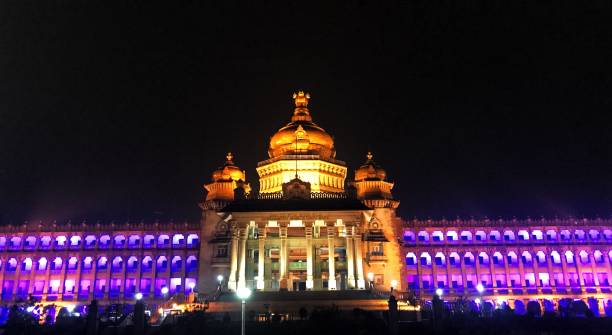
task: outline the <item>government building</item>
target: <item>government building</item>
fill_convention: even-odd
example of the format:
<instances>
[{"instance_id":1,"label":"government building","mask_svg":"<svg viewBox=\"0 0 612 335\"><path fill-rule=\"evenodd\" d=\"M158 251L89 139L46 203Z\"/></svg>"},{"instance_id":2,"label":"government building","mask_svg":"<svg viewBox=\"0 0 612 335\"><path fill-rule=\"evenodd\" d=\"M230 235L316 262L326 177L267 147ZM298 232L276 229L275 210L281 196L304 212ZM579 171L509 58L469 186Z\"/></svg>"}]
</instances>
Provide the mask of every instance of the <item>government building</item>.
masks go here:
<instances>
[{"instance_id":1,"label":"government building","mask_svg":"<svg viewBox=\"0 0 612 335\"><path fill-rule=\"evenodd\" d=\"M309 107L309 94L300 91L293 95L295 108L289 122L270 137L267 157L256 165L260 188L253 190L243 169L237 166L230 152L204 188L201 222L54 223L34 222L0 227L0 291L3 304L32 297L41 302L82 305L96 298L101 304L134 303L136 294L141 294L148 303L160 305L194 293L214 303L219 300L218 310L234 308L222 305L221 295L246 287L267 298L286 296L338 300L356 298L361 307L367 299L384 301L392 293L401 300L426 301L438 293L448 300L461 297L507 303L513 306L535 300L546 306L567 298L595 301L601 309L611 298L612 221L608 220L404 220L395 214L400 202L392 196L393 183L368 152L363 163L349 175L347 163L337 158L332 136L314 122Z\"/></svg>"}]
</instances>

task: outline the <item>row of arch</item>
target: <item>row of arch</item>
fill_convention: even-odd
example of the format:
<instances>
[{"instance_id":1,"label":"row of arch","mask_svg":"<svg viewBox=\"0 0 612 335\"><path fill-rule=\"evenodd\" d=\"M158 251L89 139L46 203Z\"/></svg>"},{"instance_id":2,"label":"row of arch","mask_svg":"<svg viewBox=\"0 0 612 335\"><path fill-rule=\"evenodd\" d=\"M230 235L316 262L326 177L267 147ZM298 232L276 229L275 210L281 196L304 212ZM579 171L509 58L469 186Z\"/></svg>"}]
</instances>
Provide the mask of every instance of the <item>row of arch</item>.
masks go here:
<instances>
[{"instance_id":1,"label":"row of arch","mask_svg":"<svg viewBox=\"0 0 612 335\"><path fill-rule=\"evenodd\" d=\"M578 260L582 264L591 264L592 260L595 264L604 264L612 259L612 250L607 253L608 259L605 254L598 250L593 251L592 254L584 250L580 250L575 254L570 250L563 252L551 251L549 255L541 251L536 252L532 255L528 250L518 254L513 251L508 252L505 256L500 252L495 252L490 256L485 252L476 253L476 255L471 252L466 252L461 256L456 252L452 252L447 256L442 252L435 253L433 257L427 252L420 253L418 260L421 266L432 266L432 261L438 266L446 265L447 262L456 267L460 267L462 262L466 265L475 265L477 260L479 265L488 265L492 262L495 265L504 266L505 261L509 265L518 265L519 256L522 263L526 265L532 265L534 260L540 265L547 265L549 261L554 265L562 265L562 257L564 257L566 264L575 264ZM406 266L417 266L417 255L413 252L406 253Z\"/></svg>"},{"instance_id":2,"label":"row of arch","mask_svg":"<svg viewBox=\"0 0 612 335\"><path fill-rule=\"evenodd\" d=\"M516 232L512 230L505 230L503 233L497 230L492 230L487 233L483 230L478 230L474 232L465 230L460 232L453 230L449 230L445 233L439 230L433 231L431 234L427 231L423 230L416 233L412 231L404 231L403 236L404 241L408 243L421 242L442 242L446 241L451 242L470 242L475 240L483 242L488 241L502 241L513 242L517 240L522 241L528 241L532 240L541 242L548 241L569 241L573 239L580 241L602 241L600 240L612 241L612 229L604 229L602 233L594 228L587 231L580 229L575 230L572 232L568 229L564 229L559 231L550 229L545 231L541 230L531 230L521 229Z\"/></svg>"},{"instance_id":3,"label":"row of arch","mask_svg":"<svg viewBox=\"0 0 612 335\"><path fill-rule=\"evenodd\" d=\"M66 236L68 235L47 236L14 236L10 237L0 236L0 250L19 250L23 249L28 250L46 250L85 249L111 249L122 249L127 248L132 249L143 248L147 249L156 247L159 248L197 248L199 245L199 236L194 233L185 235L180 233L172 235L162 234L156 236L151 234L139 235L135 234L131 235L118 234L113 236L106 234L98 236L92 234L83 236L78 235Z\"/></svg>"},{"instance_id":4,"label":"row of arch","mask_svg":"<svg viewBox=\"0 0 612 335\"><path fill-rule=\"evenodd\" d=\"M197 271L198 265L198 261L197 257L193 255L187 256L184 261L182 256L174 256L170 259L164 255L160 255L154 259L152 256L144 256L141 261L135 256L131 256L124 260L123 256L115 256L111 258L104 256L97 257L96 259L90 256L85 257L80 260L76 257L70 257L66 259L59 257L50 258L42 257L36 260L29 257L25 258L20 262L14 257L9 258L4 265L0 260L0 268L9 273L16 272L19 264L21 272L29 272L33 270L39 272L43 272L47 270L56 271L66 270L70 271L79 270L79 264L82 271L89 271L94 269L104 271L110 269L113 273L126 271L131 272L136 272L139 268L143 272L152 272L154 264L156 272L165 272L169 270L172 272L178 272L183 270L183 265L186 272Z\"/></svg>"}]
</instances>

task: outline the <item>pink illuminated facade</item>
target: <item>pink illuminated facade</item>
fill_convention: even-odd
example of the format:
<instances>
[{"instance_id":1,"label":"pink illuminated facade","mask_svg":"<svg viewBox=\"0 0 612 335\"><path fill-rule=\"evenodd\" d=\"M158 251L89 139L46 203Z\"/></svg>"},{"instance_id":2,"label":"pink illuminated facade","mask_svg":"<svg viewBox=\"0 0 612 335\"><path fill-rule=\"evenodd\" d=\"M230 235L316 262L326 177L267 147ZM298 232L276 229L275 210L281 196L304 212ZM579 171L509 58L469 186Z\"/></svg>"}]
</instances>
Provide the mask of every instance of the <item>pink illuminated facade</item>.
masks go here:
<instances>
[{"instance_id":1,"label":"pink illuminated facade","mask_svg":"<svg viewBox=\"0 0 612 335\"><path fill-rule=\"evenodd\" d=\"M0 227L0 291L3 302L16 301L32 296L43 301L65 301L84 302L96 299L102 302L112 302L133 301L136 292L153 301L166 299L161 288L168 287L168 295L189 292L197 283L200 242L199 237L199 224L181 223L125 224L64 224L27 223L23 225Z\"/></svg>"},{"instance_id":2,"label":"pink illuminated facade","mask_svg":"<svg viewBox=\"0 0 612 335\"><path fill-rule=\"evenodd\" d=\"M517 300L527 301L533 299L556 301L562 298L594 298L605 304L612 296L610 288L612 251L612 221L608 220L486 220L422 221L418 220L403 222L403 247L405 258L405 277L409 289L424 298L431 298L437 288L441 288L445 295L476 297L481 296L509 302ZM477 292L478 283L482 285L483 293Z\"/></svg>"}]
</instances>

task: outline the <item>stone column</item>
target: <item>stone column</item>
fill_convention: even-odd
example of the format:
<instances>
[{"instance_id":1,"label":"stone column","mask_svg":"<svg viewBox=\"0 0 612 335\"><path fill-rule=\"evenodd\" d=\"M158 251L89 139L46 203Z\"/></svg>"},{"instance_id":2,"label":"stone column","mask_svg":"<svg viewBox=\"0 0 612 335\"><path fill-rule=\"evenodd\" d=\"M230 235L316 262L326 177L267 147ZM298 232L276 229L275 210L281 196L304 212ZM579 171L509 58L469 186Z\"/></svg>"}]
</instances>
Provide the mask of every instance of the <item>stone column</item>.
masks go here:
<instances>
[{"instance_id":1,"label":"stone column","mask_svg":"<svg viewBox=\"0 0 612 335\"><path fill-rule=\"evenodd\" d=\"M423 272L421 261L421 254L420 250L415 251L416 256L417 272L418 292L418 298L420 298L420 296L423 290L422 278Z\"/></svg>"},{"instance_id":2,"label":"stone column","mask_svg":"<svg viewBox=\"0 0 612 335\"><path fill-rule=\"evenodd\" d=\"M260 228L260 232L258 234L258 273L257 286L256 286L258 290L265 290L265 274L264 270L265 252L265 241L266 237L265 226L264 228Z\"/></svg>"},{"instance_id":3,"label":"stone column","mask_svg":"<svg viewBox=\"0 0 612 335\"><path fill-rule=\"evenodd\" d=\"M248 228L240 229L239 258L238 284L237 287L242 288L246 287L246 244Z\"/></svg>"},{"instance_id":4,"label":"stone column","mask_svg":"<svg viewBox=\"0 0 612 335\"><path fill-rule=\"evenodd\" d=\"M75 280L74 295L73 293L74 300L78 300L78 299L80 292L80 283L82 275L82 257L80 253L77 257L76 277Z\"/></svg>"},{"instance_id":5,"label":"stone column","mask_svg":"<svg viewBox=\"0 0 612 335\"><path fill-rule=\"evenodd\" d=\"M565 289L567 289L569 285L568 275L567 268L567 262L566 257L565 250L562 250L561 253L561 259L563 278L563 285Z\"/></svg>"},{"instance_id":6,"label":"stone column","mask_svg":"<svg viewBox=\"0 0 612 335\"><path fill-rule=\"evenodd\" d=\"M577 270L578 279L580 287L581 293L585 293L585 284L583 279L582 272L581 258L577 251L575 250L571 250L574 254L574 258L575 266Z\"/></svg>"},{"instance_id":7,"label":"stone column","mask_svg":"<svg viewBox=\"0 0 612 335\"><path fill-rule=\"evenodd\" d=\"M609 251L607 250L605 250L603 254L605 263L606 264L607 278L609 283L612 282L612 267L610 263Z\"/></svg>"},{"instance_id":8,"label":"stone column","mask_svg":"<svg viewBox=\"0 0 612 335\"><path fill-rule=\"evenodd\" d=\"M532 257L534 276L535 283L538 294L542 294L542 286L540 282L539 271L539 259L537 256L537 252L533 255L536 257Z\"/></svg>"},{"instance_id":9,"label":"stone column","mask_svg":"<svg viewBox=\"0 0 612 335\"><path fill-rule=\"evenodd\" d=\"M462 284L464 293L468 293L467 280L467 276L466 269L464 261L464 253L459 254L458 252L459 256L459 259L461 272L462 278Z\"/></svg>"},{"instance_id":10,"label":"stone column","mask_svg":"<svg viewBox=\"0 0 612 335\"><path fill-rule=\"evenodd\" d=\"M335 252L335 248L334 243L335 233L333 223L331 226L327 226L328 246L328 290L336 290L335 267L335 258L334 260Z\"/></svg>"},{"instance_id":11,"label":"stone column","mask_svg":"<svg viewBox=\"0 0 612 335\"><path fill-rule=\"evenodd\" d=\"M592 250L589 250L588 256L591 266L593 279L593 283L596 288L597 292L601 293L601 290L599 280L597 273L597 269L594 255L592 254Z\"/></svg>"},{"instance_id":12,"label":"stone column","mask_svg":"<svg viewBox=\"0 0 612 335\"><path fill-rule=\"evenodd\" d=\"M362 236L360 231L358 227L355 227L354 245L355 251L355 257L357 273L357 285L358 289L365 289L365 282L363 265L362 256L363 258L362 251ZM405 283L401 284L404 288Z\"/></svg>"},{"instance_id":13,"label":"stone column","mask_svg":"<svg viewBox=\"0 0 612 335\"><path fill-rule=\"evenodd\" d=\"M488 250L489 258L489 268L494 294L498 294L498 288L496 278L496 271L493 260L494 254L494 250Z\"/></svg>"},{"instance_id":14,"label":"stone column","mask_svg":"<svg viewBox=\"0 0 612 335\"><path fill-rule=\"evenodd\" d=\"M307 258L307 270L306 289L311 291L314 287L313 270L313 255L312 236L312 232L313 226L305 227L306 246Z\"/></svg>"},{"instance_id":15,"label":"stone column","mask_svg":"<svg viewBox=\"0 0 612 335\"><path fill-rule=\"evenodd\" d=\"M431 289L435 292L435 291L438 287L437 272L436 255L438 252L438 250L434 250L431 254L431 259L432 279L432 285Z\"/></svg>"},{"instance_id":16,"label":"stone column","mask_svg":"<svg viewBox=\"0 0 612 335\"><path fill-rule=\"evenodd\" d=\"M355 287L354 264L354 251L352 242L353 240L353 234L352 227L347 227L347 233L345 241L346 245L347 264L348 280L348 287L351 289Z\"/></svg>"},{"instance_id":17,"label":"stone column","mask_svg":"<svg viewBox=\"0 0 612 335\"><path fill-rule=\"evenodd\" d=\"M33 293L34 287L36 276L35 277L36 272L35 270L35 266L37 263L34 256L31 257L32 261L32 266L30 272L29 280L28 295L34 294ZM2 282L0 279L0 283Z\"/></svg>"},{"instance_id":18,"label":"stone column","mask_svg":"<svg viewBox=\"0 0 612 335\"><path fill-rule=\"evenodd\" d=\"M547 268L549 273L549 284L552 288L556 288L556 282L554 276L553 267L552 263L553 261L550 248L547 248L546 253L547 264Z\"/></svg>"},{"instance_id":19,"label":"stone column","mask_svg":"<svg viewBox=\"0 0 612 335\"><path fill-rule=\"evenodd\" d=\"M285 227L279 227L280 247L280 290L287 290L288 288L287 278L288 274L288 260L287 237L287 233L288 229L285 225Z\"/></svg>"},{"instance_id":20,"label":"stone column","mask_svg":"<svg viewBox=\"0 0 612 335\"><path fill-rule=\"evenodd\" d=\"M508 261L508 252L506 251L505 250L502 254L504 265L505 274L506 278L506 286L509 290L511 287L511 281L509 268Z\"/></svg>"},{"instance_id":21,"label":"stone column","mask_svg":"<svg viewBox=\"0 0 612 335\"><path fill-rule=\"evenodd\" d=\"M21 259L16 257L17 261L17 265L14 278L15 278L15 283L13 287L13 299L17 298L16 297L16 295L19 285L20 279L20 275L22 263L22 261ZM61 291L62 293L61 288L63 285L63 283L61 283L60 286L60 293ZM60 296L61 298L61 293Z\"/></svg>"},{"instance_id":22,"label":"stone column","mask_svg":"<svg viewBox=\"0 0 612 335\"><path fill-rule=\"evenodd\" d=\"M230 275L228 281L228 289L231 290L236 291L237 287L237 279L238 257L238 251L239 231L238 227L237 228L232 229L231 255L231 264Z\"/></svg>"},{"instance_id":23,"label":"stone column","mask_svg":"<svg viewBox=\"0 0 612 335\"><path fill-rule=\"evenodd\" d=\"M478 251L474 251L476 252L472 252L475 258L474 257L475 263L475 269L477 280L476 285L481 284L481 280L480 262L479 255Z\"/></svg>"},{"instance_id":24,"label":"stone column","mask_svg":"<svg viewBox=\"0 0 612 335\"><path fill-rule=\"evenodd\" d=\"M8 260L8 258L2 258L0 259L2 267L0 271L0 299L3 293L3 287L4 275L6 267L6 263Z\"/></svg>"},{"instance_id":25,"label":"stone column","mask_svg":"<svg viewBox=\"0 0 612 335\"><path fill-rule=\"evenodd\" d=\"M526 286L526 281L524 269L524 265L523 261L522 250L518 250L517 259L519 270L521 284L521 288L525 288Z\"/></svg>"}]
</instances>

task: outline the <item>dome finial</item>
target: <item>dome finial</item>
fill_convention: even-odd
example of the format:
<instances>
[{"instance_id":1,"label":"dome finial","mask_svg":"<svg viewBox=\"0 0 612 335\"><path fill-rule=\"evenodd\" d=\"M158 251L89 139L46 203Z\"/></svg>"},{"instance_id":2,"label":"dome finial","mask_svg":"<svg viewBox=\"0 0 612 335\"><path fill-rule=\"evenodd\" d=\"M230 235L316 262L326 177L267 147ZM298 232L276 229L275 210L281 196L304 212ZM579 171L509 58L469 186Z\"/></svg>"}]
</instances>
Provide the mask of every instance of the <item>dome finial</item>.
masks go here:
<instances>
[{"instance_id":1,"label":"dome finial","mask_svg":"<svg viewBox=\"0 0 612 335\"><path fill-rule=\"evenodd\" d=\"M228 162L232 162L233 158L233 154L230 152L229 151L226 155L226 161Z\"/></svg>"},{"instance_id":2,"label":"dome finial","mask_svg":"<svg viewBox=\"0 0 612 335\"><path fill-rule=\"evenodd\" d=\"M373 158L373 154L370 152L372 151L368 151L366 156L368 161L371 161Z\"/></svg>"},{"instance_id":3,"label":"dome finial","mask_svg":"<svg viewBox=\"0 0 612 335\"><path fill-rule=\"evenodd\" d=\"M310 97L309 93L305 93L305 92L300 90L296 93L293 94L293 96L294 102L296 107L307 107Z\"/></svg>"}]
</instances>

